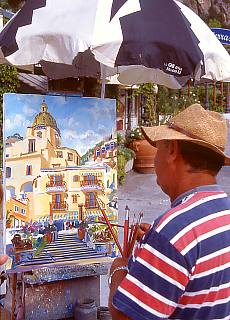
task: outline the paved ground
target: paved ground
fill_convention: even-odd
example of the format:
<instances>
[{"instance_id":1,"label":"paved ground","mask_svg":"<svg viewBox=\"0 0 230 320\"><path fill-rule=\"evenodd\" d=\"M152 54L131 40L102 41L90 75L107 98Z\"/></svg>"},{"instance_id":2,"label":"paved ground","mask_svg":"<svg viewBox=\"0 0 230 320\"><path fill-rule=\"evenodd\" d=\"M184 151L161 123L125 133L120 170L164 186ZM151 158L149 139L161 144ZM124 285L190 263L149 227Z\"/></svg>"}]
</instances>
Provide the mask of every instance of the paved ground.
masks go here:
<instances>
[{"instance_id":1,"label":"paved ground","mask_svg":"<svg viewBox=\"0 0 230 320\"><path fill-rule=\"evenodd\" d=\"M131 215L135 213L137 214L141 211L145 212L143 220L150 223L158 216L164 212L170 206L170 202L168 197L163 193L156 183L156 174L141 174L131 170L126 177L125 184L119 187L118 194L119 217L119 221L123 224L124 218L124 209L127 204L130 209ZM219 174L217 178L218 183L223 186L224 190L230 195L230 166L228 167L223 167ZM226 154L230 155L230 123L229 121L228 140L228 144L225 150Z\"/></svg>"},{"instance_id":2,"label":"paved ground","mask_svg":"<svg viewBox=\"0 0 230 320\"><path fill-rule=\"evenodd\" d=\"M144 215L143 221L151 222L158 216L164 212L170 206L170 202L168 196L164 194L156 183L156 174L141 174L131 170L127 175L126 180L124 185L119 188L118 196L119 218L121 224L124 219L125 207L127 204L130 209L131 215L135 213L137 214L141 211L143 211ZM224 190L230 195L230 167L223 167L217 178L219 184L223 186Z\"/></svg>"}]
</instances>

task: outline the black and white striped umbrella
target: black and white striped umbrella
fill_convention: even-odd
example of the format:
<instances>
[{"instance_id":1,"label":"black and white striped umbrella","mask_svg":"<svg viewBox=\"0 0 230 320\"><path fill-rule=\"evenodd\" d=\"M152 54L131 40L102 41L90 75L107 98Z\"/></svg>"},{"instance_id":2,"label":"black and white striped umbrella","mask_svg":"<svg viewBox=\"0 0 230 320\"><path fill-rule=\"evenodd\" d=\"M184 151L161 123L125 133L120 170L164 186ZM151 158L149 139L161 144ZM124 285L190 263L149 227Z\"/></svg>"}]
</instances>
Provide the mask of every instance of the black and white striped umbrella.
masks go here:
<instances>
[{"instance_id":1,"label":"black and white striped umbrella","mask_svg":"<svg viewBox=\"0 0 230 320\"><path fill-rule=\"evenodd\" d=\"M191 10L176 0L45 0L27 0L24 6L8 23L0 34L0 48L5 59L15 66L40 63L48 76L52 78L59 78L67 76L82 76L86 72L86 76L97 76L102 72L104 77L115 74L119 74L118 78L121 83L132 84L151 82L164 85L171 88L180 88L185 85L190 78L197 80L206 79L220 81L230 81L230 58L228 53L207 25ZM97 62L101 62L101 67Z\"/></svg>"}]
</instances>

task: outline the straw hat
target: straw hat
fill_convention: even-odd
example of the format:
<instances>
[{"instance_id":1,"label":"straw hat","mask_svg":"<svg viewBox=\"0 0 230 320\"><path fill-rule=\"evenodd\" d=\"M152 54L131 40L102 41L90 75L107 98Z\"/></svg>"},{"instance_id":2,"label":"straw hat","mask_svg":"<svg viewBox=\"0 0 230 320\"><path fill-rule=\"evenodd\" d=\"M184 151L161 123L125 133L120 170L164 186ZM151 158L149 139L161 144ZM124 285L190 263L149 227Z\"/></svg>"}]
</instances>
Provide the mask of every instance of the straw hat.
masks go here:
<instances>
[{"instance_id":1,"label":"straw hat","mask_svg":"<svg viewBox=\"0 0 230 320\"><path fill-rule=\"evenodd\" d=\"M221 155L225 158L225 165L230 165L230 159L224 152L227 141L227 122L222 115L216 112L212 111L205 110L201 105L197 104L193 104L181 112L171 119L168 125L164 125L151 127L142 127L143 134L150 144L154 146L156 141L165 140L179 140L190 141L210 149L216 152Z\"/></svg>"}]
</instances>

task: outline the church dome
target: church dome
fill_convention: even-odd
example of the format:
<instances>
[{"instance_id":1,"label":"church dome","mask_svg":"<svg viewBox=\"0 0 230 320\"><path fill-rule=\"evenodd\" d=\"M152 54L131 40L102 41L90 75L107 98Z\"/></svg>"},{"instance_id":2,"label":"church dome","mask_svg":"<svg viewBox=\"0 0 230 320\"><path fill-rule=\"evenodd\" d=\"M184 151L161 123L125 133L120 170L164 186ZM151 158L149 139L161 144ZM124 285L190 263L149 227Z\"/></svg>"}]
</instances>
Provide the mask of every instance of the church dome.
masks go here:
<instances>
[{"instance_id":1,"label":"church dome","mask_svg":"<svg viewBox=\"0 0 230 320\"><path fill-rule=\"evenodd\" d=\"M32 127L43 126L49 126L53 128L59 132L57 133L60 133L59 129L58 129L56 121L52 115L47 111L48 109L48 108L47 104L43 101L41 105L41 110L35 117L33 122Z\"/></svg>"}]
</instances>

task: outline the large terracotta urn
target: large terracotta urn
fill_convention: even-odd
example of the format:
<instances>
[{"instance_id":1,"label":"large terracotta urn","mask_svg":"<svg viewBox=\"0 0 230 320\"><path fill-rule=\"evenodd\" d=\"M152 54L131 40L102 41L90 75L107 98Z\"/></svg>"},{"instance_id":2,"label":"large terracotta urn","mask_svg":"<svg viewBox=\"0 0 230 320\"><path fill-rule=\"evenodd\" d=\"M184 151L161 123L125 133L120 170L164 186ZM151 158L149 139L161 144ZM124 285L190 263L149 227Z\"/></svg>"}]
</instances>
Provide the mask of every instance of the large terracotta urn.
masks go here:
<instances>
[{"instance_id":1,"label":"large terracotta urn","mask_svg":"<svg viewBox=\"0 0 230 320\"><path fill-rule=\"evenodd\" d=\"M144 139L142 140L136 140L132 141L129 147L134 150L134 151L136 155L134 159L133 169L138 172L141 173L147 174L155 172L154 171L154 160L156 152L156 148L150 145L148 141Z\"/></svg>"}]
</instances>

